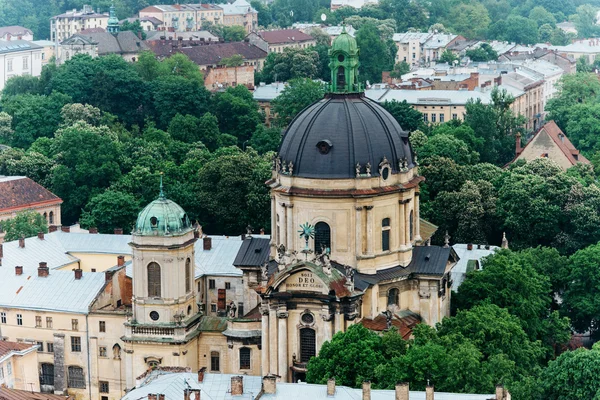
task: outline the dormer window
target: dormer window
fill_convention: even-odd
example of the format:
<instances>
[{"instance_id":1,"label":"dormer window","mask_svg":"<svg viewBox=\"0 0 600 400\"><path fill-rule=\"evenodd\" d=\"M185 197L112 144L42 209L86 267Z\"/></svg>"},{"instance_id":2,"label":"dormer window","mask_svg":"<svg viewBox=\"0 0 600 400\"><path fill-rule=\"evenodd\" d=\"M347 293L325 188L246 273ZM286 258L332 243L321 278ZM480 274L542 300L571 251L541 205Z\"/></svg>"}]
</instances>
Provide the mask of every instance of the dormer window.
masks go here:
<instances>
[{"instance_id":1,"label":"dormer window","mask_svg":"<svg viewBox=\"0 0 600 400\"><path fill-rule=\"evenodd\" d=\"M152 227L155 228L156 228L158 224L158 219L154 216L150 218L150 222Z\"/></svg>"}]
</instances>

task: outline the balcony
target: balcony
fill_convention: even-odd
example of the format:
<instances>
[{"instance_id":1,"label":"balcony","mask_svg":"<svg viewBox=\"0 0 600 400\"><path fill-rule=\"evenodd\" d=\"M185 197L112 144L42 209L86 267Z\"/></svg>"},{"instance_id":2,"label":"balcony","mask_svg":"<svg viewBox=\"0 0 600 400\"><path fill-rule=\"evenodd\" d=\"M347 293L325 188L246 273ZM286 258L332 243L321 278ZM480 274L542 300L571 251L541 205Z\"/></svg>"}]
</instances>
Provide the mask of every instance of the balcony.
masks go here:
<instances>
[{"instance_id":1,"label":"balcony","mask_svg":"<svg viewBox=\"0 0 600 400\"><path fill-rule=\"evenodd\" d=\"M162 337L167 336L172 336L176 333L174 328L150 327L144 327L132 326L132 333L135 335L154 336L158 336Z\"/></svg>"}]
</instances>

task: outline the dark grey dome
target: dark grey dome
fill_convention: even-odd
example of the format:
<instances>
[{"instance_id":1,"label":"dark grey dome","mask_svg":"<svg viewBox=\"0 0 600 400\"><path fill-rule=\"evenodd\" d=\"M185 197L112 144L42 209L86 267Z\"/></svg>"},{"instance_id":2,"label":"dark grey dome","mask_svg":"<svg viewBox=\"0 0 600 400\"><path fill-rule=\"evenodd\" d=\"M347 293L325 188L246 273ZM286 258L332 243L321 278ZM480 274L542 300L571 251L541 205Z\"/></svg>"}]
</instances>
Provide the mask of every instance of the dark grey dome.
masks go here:
<instances>
[{"instance_id":1,"label":"dark grey dome","mask_svg":"<svg viewBox=\"0 0 600 400\"><path fill-rule=\"evenodd\" d=\"M357 163L362 177L367 175L367 164L370 164L370 176L379 176L379 164L388 160L392 173L397 173L402 168L412 168L414 164L407 132L403 130L393 116L377 103L367 98L362 94L329 94L323 99L314 103L299 114L291 123L285 132L278 154L282 173L290 173L294 176L309 178L357 178Z\"/></svg>"}]
</instances>

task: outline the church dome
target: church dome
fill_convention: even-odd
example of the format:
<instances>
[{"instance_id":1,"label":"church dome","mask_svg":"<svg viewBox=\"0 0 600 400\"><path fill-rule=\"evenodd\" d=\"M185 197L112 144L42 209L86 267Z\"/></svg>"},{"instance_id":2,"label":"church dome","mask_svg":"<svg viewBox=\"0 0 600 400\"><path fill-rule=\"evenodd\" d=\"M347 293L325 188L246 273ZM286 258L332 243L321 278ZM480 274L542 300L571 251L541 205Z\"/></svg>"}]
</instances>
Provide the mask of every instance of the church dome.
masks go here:
<instances>
[{"instance_id":1,"label":"church dome","mask_svg":"<svg viewBox=\"0 0 600 400\"><path fill-rule=\"evenodd\" d=\"M139 213L133 233L137 235L150 236L161 236L182 234L192 230L192 226L188 217L183 208L176 203L166 198L161 189L161 194L158 199L154 200L149 204Z\"/></svg>"},{"instance_id":2,"label":"church dome","mask_svg":"<svg viewBox=\"0 0 600 400\"><path fill-rule=\"evenodd\" d=\"M285 132L278 154L280 163L284 171L291 175L306 178L329 178L334 179L355 178L360 175L380 176L380 166L388 163L392 173L397 173L402 168L413 168L414 163L407 132L403 130L393 116L377 103L367 98L361 93L340 94L336 93L329 93L324 98L308 107L293 120Z\"/></svg>"}]
</instances>

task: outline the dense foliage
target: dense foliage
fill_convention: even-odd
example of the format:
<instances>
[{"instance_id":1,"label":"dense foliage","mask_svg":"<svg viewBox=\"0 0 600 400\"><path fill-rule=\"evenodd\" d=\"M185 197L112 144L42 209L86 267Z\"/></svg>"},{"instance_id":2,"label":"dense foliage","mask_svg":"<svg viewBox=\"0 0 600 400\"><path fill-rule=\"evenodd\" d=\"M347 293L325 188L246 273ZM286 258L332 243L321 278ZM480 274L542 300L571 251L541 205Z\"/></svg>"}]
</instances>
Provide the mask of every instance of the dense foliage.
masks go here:
<instances>
[{"instance_id":1,"label":"dense foliage","mask_svg":"<svg viewBox=\"0 0 600 400\"><path fill-rule=\"evenodd\" d=\"M9 241L16 240L20 238L35 236L40 232L47 233L48 229L46 221L40 213L33 211L27 210L19 212L12 219L5 220L0 223L0 231L6 232L5 233L4 241Z\"/></svg>"}]
</instances>

